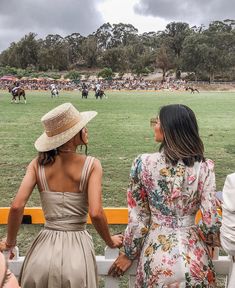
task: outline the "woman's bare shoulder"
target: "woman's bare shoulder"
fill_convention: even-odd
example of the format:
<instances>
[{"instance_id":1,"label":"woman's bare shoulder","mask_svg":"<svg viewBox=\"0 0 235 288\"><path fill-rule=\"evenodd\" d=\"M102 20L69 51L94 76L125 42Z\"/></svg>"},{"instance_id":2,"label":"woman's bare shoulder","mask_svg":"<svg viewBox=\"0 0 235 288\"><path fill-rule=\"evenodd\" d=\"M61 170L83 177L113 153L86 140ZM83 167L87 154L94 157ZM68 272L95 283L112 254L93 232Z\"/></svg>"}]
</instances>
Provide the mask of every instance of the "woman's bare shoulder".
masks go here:
<instances>
[{"instance_id":1,"label":"woman's bare shoulder","mask_svg":"<svg viewBox=\"0 0 235 288\"><path fill-rule=\"evenodd\" d=\"M94 158L93 163L92 167L93 165L93 169L97 169L102 170L102 168L101 161L98 159L94 157L92 158Z\"/></svg>"},{"instance_id":2,"label":"woman's bare shoulder","mask_svg":"<svg viewBox=\"0 0 235 288\"><path fill-rule=\"evenodd\" d=\"M94 157L93 156L93 161L92 165L90 169L90 174L95 175L93 176L98 175L102 175L103 172L102 167L100 160Z\"/></svg>"},{"instance_id":3,"label":"woman's bare shoulder","mask_svg":"<svg viewBox=\"0 0 235 288\"><path fill-rule=\"evenodd\" d=\"M36 158L32 159L30 163L28 164L27 169L28 171L28 169L32 169L36 170L38 165L38 157L34 157Z\"/></svg>"}]
</instances>

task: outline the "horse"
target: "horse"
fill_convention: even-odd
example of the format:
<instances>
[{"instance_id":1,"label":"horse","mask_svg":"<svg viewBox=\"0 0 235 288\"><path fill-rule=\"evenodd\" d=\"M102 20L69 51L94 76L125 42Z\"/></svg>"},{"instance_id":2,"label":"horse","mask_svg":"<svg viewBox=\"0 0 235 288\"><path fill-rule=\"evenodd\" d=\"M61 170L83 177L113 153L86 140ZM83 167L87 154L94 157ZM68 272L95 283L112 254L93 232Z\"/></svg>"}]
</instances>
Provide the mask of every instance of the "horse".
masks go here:
<instances>
[{"instance_id":1,"label":"horse","mask_svg":"<svg viewBox=\"0 0 235 288\"><path fill-rule=\"evenodd\" d=\"M26 97L25 90L19 87L18 87L14 89L14 87L10 87L9 85L8 89L9 93L13 94L12 95L12 98L11 103L16 102L14 103L19 103L20 101L20 100L21 95L24 99L25 105L26 103ZM16 98L18 97L18 102Z\"/></svg>"},{"instance_id":2,"label":"horse","mask_svg":"<svg viewBox=\"0 0 235 288\"><path fill-rule=\"evenodd\" d=\"M186 91L191 90L191 94L194 94L195 91L199 93L199 90L196 88L190 87L186 87L185 91L186 89Z\"/></svg>"},{"instance_id":3,"label":"horse","mask_svg":"<svg viewBox=\"0 0 235 288\"><path fill-rule=\"evenodd\" d=\"M86 88L82 89L82 98L83 98L87 99L88 95L88 90L89 89Z\"/></svg>"},{"instance_id":4,"label":"horse","mask_svg":"<svg viewBox=\"0 0 235 288\"><path fill-rule=\"evenodd\" d=\"M104 90L99 90L95 92L95 96L97 100L99 96L101 100L102 99L104 95L106 99L107 97L104 91Z\"/></svg>"},{"instance_id":5,"label":"horse","mask_svg":"<svg viewBox=\"0 0 235 288\"><path fill-rule=\"evenodd\" d=\"M59 95L59 90L57 88L53 88L52 90L51 88L51 98L58 97Z\"/></svg>"}]
</instances>

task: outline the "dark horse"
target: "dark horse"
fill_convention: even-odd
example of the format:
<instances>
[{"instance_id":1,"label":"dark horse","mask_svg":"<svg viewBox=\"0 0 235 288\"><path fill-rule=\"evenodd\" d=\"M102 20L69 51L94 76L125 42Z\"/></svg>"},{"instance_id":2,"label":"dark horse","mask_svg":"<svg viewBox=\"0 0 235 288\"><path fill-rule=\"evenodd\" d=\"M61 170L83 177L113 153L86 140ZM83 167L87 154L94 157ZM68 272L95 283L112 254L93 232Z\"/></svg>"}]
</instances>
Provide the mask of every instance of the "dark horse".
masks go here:
<instances>
[{"instance_id":1,"label":"dark horse","mask_svg":"<svg viewBox=\"0 0 235 288\"><path fill-rule=\"evenodd\" d=\"M57 88L53 88L52 90L51 88L51 98L58 97L59 97L59 90Z\"/></svg>"},{"instance_id":2,"label":"dark horse","mask_svg":"<svg viewBox=\"0 0 235 288\"><path fill-rule=\"evenodd\" d=\"M89 89L86 88L82 89L82 98L83 98L87 99L88 95L88 90Z\"/></svg>"},{"instance_id":3,"label":"dark horse","mask_svg":"<svg viewBox=\"0 0 235 288\"><path fill-rule=\"evenodd\" d=\"M12 94L12 98L11 103L16 102L14 103L19 103L20 101L20 100L21 95L24 99L25 105L26 103L26 99L25 90L19 87L18 87L15 89L12 88L14 87L8 87L9 94L10 93ZM18 100L17 102L17 98L18 96Z\"/></svg>"},{"instance_id":4,"label":"dark horse","mask_svg":"<svg viewBox=\"0 0 235 288\"><path fill-rule=\"evenodd\" d=\"M102 90L98 90L100 91L96 91L95 94L96 99L98 99L99 96L101 100L102 99L104 95L106 99L107 97L104 91Z\"/></svg>"},{"instance_id":5,"label":"dark horse","mask_svg":"<svg viewBox=\"0 0 235 288\"><path fill-rule=\"evenodd\" d=\"M194 94L195 91L199 93L199 90L195 88L191 87L186 87L185 91L186 89L186 91L190 90L192 95L193 94Z\"/></svg>"}]
</instances>

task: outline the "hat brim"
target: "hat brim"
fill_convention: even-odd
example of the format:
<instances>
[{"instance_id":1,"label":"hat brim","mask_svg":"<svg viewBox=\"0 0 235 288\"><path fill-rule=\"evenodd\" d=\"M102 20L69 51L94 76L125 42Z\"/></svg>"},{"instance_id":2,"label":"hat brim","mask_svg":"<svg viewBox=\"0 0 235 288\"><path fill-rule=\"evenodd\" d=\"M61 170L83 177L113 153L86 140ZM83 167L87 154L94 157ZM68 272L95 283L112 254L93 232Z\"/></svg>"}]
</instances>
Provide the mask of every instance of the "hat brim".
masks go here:
<instances>
[{"instance_id":1,"label":"hat brim","mask_svg":"<svg viewBox=\"0 0 235 288\"><path fill-rule=\"evenodd\" d=\"M64 144L71 139L91 120L97 115L97 111L87 111L85 112L80 112L81 120L76 124L72 127L65 131L57 135L49 137L45 132L36 140L34 145L37 151L40 152L44 152L52 150L57 148Z\"/></svg>"}]
</instances>

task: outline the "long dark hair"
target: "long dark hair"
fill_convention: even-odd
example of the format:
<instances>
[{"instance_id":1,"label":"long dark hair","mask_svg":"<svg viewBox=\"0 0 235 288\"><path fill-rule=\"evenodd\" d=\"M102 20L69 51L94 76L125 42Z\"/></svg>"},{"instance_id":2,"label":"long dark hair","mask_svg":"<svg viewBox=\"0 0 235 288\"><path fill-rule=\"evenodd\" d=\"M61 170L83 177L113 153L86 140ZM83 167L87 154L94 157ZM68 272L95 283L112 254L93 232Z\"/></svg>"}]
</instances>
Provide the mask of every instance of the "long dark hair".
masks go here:
<instances>
[{"instance_id":1,"label":"long dark hair","mask_svg":"<svg viewBox=\"0 0 235 288\"><path fill-rule=\"evenodd\" d=\"M172 165L176 165L179 160L182 160L186 166L193 166L195 161L205 161L204 154L204 146L199 134L197 121L194 112L188 107L184 105L180 104L175 104L171 105L163 106L160 110L159 116L160 122L160 126L162 130L164 135L164 139L160 147L161 152L163 149L167 161L171 163Z\"/></svg>"},{"instance_id":2,"label":"long dark hair","mask_svg":"<svg viewBox=\"0 0 235 288\"><path fill-rule=\"evenodd\" d=\"M55 161L56 156L59 155L59 149L58 148L44 152L39 152L38 155L38 161L39 165L49 165L54 163ZM85 155L87 155L87 153L88 149L87 144L84 143L82 139L82 130L79 131L80 138L84 144L85 148ZM82 149L82 144L81 146L81 151Z\"/></svg>"},{"instance_id":3,"label":"long dark hair","mask_svg":"<svg viewBox=\"0 0 235 288\"><path fill-rule=\"evenodd\" d=\"M84 143L82 137L82 131L83 129L79 131L81 141L85 144L83 144L85 147L85 154L86 156L88 152L88 148L87 144ZM81 148L80 150L82 150L82 146L83 145L80 146Z\"/></svg>"}]
</instances>

